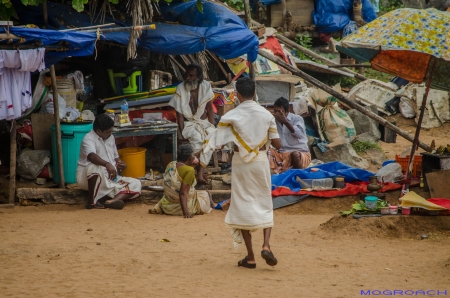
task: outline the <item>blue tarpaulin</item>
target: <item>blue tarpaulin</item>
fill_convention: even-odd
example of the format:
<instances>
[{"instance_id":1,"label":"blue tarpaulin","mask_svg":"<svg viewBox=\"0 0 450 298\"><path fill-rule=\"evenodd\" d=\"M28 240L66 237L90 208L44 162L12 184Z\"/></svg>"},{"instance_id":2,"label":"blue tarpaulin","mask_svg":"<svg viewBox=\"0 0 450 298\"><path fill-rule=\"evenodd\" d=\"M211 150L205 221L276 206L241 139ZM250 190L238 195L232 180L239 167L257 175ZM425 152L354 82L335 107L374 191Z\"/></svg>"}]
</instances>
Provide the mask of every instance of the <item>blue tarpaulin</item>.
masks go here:
<instances>
[{"instance_id":1,"label":"blue tarpaulin","mask_svg":"<svg viewBox=\"0 0 450 298\"><path fill-rule=\"evenodd\" d=\"M312 13L313 21L319 32L324 33L332 33L343 29L353 18L353 0L315 0L315 8ZM377 16L372 3L368 0L362 0L362 14L363 18L366 22L370 22L378 17Z\"/></svg>"},{"instance_id":2,"label":"blue tarpaulin","mask_svg":"<svg viewBox=\"0 0 450 298\"><path fill-rule=\"evenodd\" d=\"M343 176L346 182L361 181L368 181L370 176L374 176L374 174L368 171L361 169L352 167L343 163L337 162L330 162L313 167L321 169L316 172L312 172L308 169L294 169L288 170L280 174L275 174L271 176L272 190L282 186L286 187L295 192L300 190L299 183L294 179L298 176L302 179L309 179L332 178L338 176Z\"/></svg>"},{"instance_id":3,"label":"blue tarpaulin","mask_svg":"<svg viewBox=\"0 0 450 298\"><path fill-rule=\"evenodd\" d=\"M185 55L207 50L225 59L234 58L247 53L249 61L256 61L258 46L258 40L256 36L240 18L223 6L209 2L203 2L203 13L199 12L196 6L196 1L188 1L169 5L164 2L159 3L162 13L166 21L178 22L183 24L156 23L156 30L144 30L138 42L138 46L155 53L178 55ZM49 56L63 58L70 56L84 56L93 54L96 37L96 33L62 32L51 30L20 28L11 28L11 33L27 39L27 43L31 40L42 40L44 45L53 45L58 44L58 39L66 41L69 48L74 49L69 52L52 52ZM98 24L98 22L91 23L90 16L84 13L77 13L71 6L48 2L48 28L60 30L65 29L69 26L84 27ZM14 3L17 13L22 24L34 24L43 27L42 6L23 6L19 1L15 0ZM129 38L129 32L102 33L101 40L127 45ZM118 21L110 17L105 17L105 23L113 23L120 26L132 26L130 21ZM48 58L46 54L46 63L48 66Z\"/></svg>"}]
</instances>

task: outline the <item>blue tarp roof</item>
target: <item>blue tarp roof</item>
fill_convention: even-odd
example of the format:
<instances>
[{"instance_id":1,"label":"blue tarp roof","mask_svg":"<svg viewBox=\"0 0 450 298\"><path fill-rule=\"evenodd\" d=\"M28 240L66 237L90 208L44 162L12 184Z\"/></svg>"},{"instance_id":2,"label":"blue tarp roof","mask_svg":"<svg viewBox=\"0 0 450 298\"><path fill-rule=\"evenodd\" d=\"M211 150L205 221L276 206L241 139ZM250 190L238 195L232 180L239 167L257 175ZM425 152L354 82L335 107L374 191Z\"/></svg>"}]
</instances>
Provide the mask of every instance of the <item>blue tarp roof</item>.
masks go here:
<instances>
[{"instance_id":1,"label":"blue tarp roof","mask_svg":"<svg viewBox=\"0 0 450 298\"><path fill-rule=\"evenodd\" d=\"M203 2L203 14L197 10L195 1L168 4L160 2L160 7L165 20L184 24L156 23L156 30L144 30L138 42L138 46L156 53L176 55L192 54L206 49L225 59L233 58L247 54L250 61L256 60L258 47L258 40L255 35L238 16L223 6L209 2ZM71 52L53 52L46 54L46 64L71 56L85 56L93 54L96 37L96 33L85 33L72 31L62 32L51 30L20 28L10 28L11 33L27 39L27 43L33 40L42 40L44 45L56 45L62 40L67 42ZM62 30L69 26L84 27L93 25L88 14L76 12L71 6L48 2L48 28ZM20 20L22 24L34 24L43 27L42 6L24 6L18 1L13 1ZM129 32L104 33L100 40L115 42L124 45L128 45ZM105 23L114 23L120 26L131 26L131 22L122 22L106 16Z\"/></svg>"}]
</instances>

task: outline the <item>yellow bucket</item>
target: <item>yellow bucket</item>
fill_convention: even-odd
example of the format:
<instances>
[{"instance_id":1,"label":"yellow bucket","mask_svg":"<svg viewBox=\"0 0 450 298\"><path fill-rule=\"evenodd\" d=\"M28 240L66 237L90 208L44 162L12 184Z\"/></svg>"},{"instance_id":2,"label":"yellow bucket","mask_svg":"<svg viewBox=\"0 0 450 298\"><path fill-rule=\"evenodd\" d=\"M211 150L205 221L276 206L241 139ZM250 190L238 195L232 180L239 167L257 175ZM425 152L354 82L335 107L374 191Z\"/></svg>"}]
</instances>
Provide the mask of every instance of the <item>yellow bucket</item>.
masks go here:
<instances>
[{"instance_id":1,"label":"yellow bucket","mask_svg":"<svg viewBox=\"0 0 450 298\"><path fill-rule=\"evenodd\" d=\"M127 168L120 173L121 176L131 177L133 178L144 177L146 173L146 167L145 169L146 162L145 155L146 149L141 147L132 147L128 148L120 149L118 151L120 159L127 164Z\"/></svg>"}]
</instances>

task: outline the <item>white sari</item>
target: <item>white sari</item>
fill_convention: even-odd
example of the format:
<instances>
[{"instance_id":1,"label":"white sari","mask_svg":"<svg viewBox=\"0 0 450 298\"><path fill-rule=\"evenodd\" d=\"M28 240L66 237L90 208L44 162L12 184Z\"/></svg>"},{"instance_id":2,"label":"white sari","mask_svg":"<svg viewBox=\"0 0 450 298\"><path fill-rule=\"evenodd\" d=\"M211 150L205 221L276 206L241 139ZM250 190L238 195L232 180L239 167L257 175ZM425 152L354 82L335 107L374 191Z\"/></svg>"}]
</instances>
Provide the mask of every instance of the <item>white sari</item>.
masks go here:
<instances>
[{"instance_id":1,"label":"white sari","mask_svg":"<svg viewBox=\"0 0 450 298\"><path fill-rule=\"evenodd\" d=\"M190 99L190 92L186 90L184 83L178 85L175 93L169 102L169 105L173 107L176 111L184 116L188 121L184 123L184 128L182 134L184 138L188 139L194 150L194 154L200 152L202 149L204 141L209 134L215 131L215 127L206 119L201 119L207 103L214 99L214 95L210 83L203 81L199 84L198 99L198 107L196 112L194 115L189 105Z\"/></svg>"}]
</instances>

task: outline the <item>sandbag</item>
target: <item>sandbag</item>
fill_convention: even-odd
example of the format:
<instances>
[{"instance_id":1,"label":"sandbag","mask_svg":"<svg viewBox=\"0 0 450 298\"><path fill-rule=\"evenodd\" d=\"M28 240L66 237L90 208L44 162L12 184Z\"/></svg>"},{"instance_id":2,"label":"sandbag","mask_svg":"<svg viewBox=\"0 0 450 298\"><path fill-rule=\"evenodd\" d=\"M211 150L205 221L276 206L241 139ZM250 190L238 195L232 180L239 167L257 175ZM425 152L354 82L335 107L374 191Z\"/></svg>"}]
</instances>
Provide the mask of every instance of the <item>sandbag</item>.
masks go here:
<instances>
[{"instance_id":1,"label":"sandbag","mask_svg":"<svg viewBox=\"0 0 450 298\"><path fill-rule=\"evenodd\" d=\"M26 179L30 179L31 180L36 178L40 173L46 164L47 165L50 161L50 155L51 157L50 151L46 150L33 150L24 150L19 156L17 164L17 174Z\"/></svg>"},{"instance_id":2,"label":"sandbag","mask_svg":"<svg viewBox=\"0 0 450 298\"><path fill-rule=\"evenodd\" d=\"M318 99L316 101L319 105L323 107L318 113L320 129L324 137L328 142L332 142L340 140L344 138L348 142L352 140L355 135L356 137L356 131L352 120L348 114L345 111L338 107L337 103L338 99L332 96L325 99Z\"/></svg>"}]
</instances>

